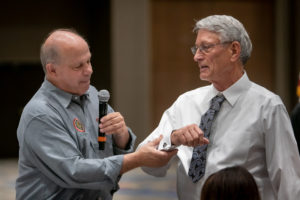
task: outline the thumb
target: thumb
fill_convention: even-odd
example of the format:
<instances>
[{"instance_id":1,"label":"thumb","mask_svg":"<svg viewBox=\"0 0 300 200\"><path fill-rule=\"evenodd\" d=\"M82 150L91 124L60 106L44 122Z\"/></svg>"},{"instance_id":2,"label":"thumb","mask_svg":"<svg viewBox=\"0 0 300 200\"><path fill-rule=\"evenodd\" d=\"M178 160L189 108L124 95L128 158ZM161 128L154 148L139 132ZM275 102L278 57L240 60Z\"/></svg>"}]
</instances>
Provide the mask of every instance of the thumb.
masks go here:
<instances>
[{"instance_id":1,"label":"thumb","mask_svg":"<svg viewBox=\"0 0 300 200\"><path fill-rule=\"evenodd\" d=\"M157 146L159 144L163 137L164 136L160 135L159 138L157 138L149 143L151 143L151 146Z\"/></svg>"}]
</instances>

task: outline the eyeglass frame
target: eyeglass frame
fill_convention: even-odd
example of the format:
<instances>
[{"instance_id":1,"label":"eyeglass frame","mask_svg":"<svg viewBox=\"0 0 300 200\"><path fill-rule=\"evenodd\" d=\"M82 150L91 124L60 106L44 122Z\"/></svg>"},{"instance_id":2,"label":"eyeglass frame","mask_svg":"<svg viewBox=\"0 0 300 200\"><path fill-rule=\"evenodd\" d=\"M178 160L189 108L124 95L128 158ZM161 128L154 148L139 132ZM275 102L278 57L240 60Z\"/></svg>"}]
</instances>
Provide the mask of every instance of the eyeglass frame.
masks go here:
<instances>
[{"instance_id":1,"label":"eyeglass frame","mask_svg":"<svg viewBox=\"0 0 300 200\"><path fill-rule=\"evenodd\" d=\"M213 44L205 45L201 45L198 47L195 45L191 47L192 54L195 55L196 55L198 48L199 50L202 54L206 54L209 53L209 50L214 47L220 45L222 45L233 42L231 41L224 41L226 42L222 42Z\"/></svg>"}]
</instances>

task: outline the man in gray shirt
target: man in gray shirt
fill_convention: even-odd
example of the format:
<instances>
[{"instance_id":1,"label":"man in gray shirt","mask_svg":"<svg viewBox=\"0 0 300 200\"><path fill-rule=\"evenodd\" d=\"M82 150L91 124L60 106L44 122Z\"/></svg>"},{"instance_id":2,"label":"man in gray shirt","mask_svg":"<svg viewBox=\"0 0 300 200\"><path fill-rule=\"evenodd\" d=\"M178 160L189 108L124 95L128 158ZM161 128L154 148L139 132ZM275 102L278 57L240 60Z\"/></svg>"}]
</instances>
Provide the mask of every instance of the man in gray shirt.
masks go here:
<instances>
[{"instance_id":1,"label":"man in gray shirt","mask_svg":"<svg viewBox=\"0 0 300 200\"><path fill-rule=\"evenodd\" d=\"M134 168L141 166L157 167L165 165L177 151L169 152L158 151L156 148L161 138L149 143L136 152L132 153L134 145L135 136L127 126L121 114L108 107L108 114L101 119L100 125L98 124L99 108L98 92L90 83L90 78L93 71L90 60L91 54L87 43L77 32L66 29L59 29L50 33L42 45L41 50L41 60L45 74L45 79L42 85L26 106L22 114L17 133L20 148L19 153L19 175L16 181L16 199L94 199L109 200L118 188L118 182L122 174ZM106 139L105 150L99 150L97 138L99 129L107 134Z\"/></svg>"}]
</instances>

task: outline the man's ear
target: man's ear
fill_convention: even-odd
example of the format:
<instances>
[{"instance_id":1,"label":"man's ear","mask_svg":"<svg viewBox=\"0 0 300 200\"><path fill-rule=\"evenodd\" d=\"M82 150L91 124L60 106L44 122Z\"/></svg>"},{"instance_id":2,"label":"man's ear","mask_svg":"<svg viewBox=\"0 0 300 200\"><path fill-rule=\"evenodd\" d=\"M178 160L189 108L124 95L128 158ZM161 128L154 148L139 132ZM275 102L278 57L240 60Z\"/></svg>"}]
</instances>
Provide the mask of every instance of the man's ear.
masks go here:
<instances>
[{"instance_id":1,"label":"man's ear","mask_svg":"<svg viewBox=\"0 0 300 200\"><path fill-rule=\"evenodd\" d=\"M241 50L241 46L239 42L235 41L234 40L231 44L230 48L231 52L231 61L235 62L236 61L240 59Z\"/></svg>"},{"instance_id":2,"label":"man's ear","mask_svg":"<svg viewBox=\"0 0 300 200\"><path fill-rule=\"evenodd\" d=\"M52 63L48 63L45 68L46 68L47 75L50 76L56 76L56 66Z\"/></svg>"}]
</instances>

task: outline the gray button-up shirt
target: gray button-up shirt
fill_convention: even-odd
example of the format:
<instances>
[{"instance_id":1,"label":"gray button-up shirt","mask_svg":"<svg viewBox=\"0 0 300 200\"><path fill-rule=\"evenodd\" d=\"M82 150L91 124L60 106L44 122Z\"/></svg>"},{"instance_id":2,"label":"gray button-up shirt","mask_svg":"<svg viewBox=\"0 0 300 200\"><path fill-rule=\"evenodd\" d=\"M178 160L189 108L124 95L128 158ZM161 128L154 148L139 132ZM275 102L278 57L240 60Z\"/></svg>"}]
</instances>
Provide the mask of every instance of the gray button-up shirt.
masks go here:
<instances>
[{"instance_id":1,"label":"gray button-up shirt","mask_svg":"<svg viewBox=\"0 0 300 200\"><path fill-rule=\"evenodd\" d=\"M20 148L19 153L19 176L16 181L16 199L96 199L100 197L103 200L112 199L112 191L117 190L123 158L123 154L132 152L134 147L135 135L129 130L131 140L127 150L119 149L115 144L110 134L106 136L107 140L105 146L105 150L98 150L98 124L99 102L96 89L91 85L86 94L86 98L78 101L79 97L74 96L59 89L46 80L45 80L41 87L25 107L21 117L17 133ZM108 106L108 112L113 112L112 108Z\"/></svg>"}]
</instances>

